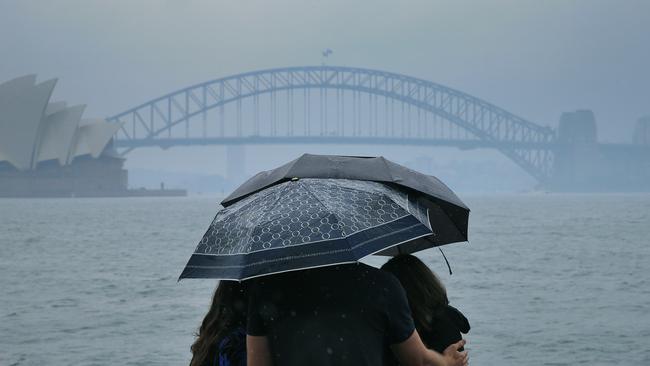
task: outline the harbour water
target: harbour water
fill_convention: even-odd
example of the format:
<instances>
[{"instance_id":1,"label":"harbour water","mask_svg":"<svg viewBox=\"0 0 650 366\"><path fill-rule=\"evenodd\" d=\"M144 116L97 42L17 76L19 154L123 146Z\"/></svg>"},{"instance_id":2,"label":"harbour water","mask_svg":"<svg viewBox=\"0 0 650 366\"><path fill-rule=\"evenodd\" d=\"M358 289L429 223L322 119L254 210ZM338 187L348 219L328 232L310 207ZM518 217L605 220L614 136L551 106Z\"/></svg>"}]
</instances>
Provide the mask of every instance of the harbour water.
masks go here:
<instances>
[{"instance_id":1,"label":"harbour water","mask_svg":"<svg viewBox=\"0 0 650 366\"><path fill-rule=\"evenodd\" d=\"M0 199L0 365L187 365L190 359L189 346L207 308L216 280L176 280L219 205L214 197L181 198L49 199ZM650 194L570 195L535 195L461 196L472 209L470 220L470 244L454 244L443 247L455 274L450 276L438 250L420 253L447 285L451 304L465 312L473 328L467 337L472 365L650 365ZM380 265L384 258L370 258L368 263Z\"/></svg>"}]
</instances>

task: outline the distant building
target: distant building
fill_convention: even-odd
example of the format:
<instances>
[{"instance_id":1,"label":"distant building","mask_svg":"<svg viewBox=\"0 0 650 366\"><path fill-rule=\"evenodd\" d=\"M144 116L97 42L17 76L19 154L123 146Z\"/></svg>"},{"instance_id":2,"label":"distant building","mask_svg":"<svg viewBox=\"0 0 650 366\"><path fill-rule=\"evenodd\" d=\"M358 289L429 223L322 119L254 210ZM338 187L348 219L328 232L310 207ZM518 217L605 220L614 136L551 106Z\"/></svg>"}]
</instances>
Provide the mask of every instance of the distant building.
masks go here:
<instances>
[{"instance_id":1,"label":"distant building","mask_svg":"<svg viewBox=\"0 0 650 366\"><path fill-rule=\"evenodd\" d=\"M51 196L109 196L128 195L127 185L128 181L127 171L122 168L124 160L111 147L112 137L122 125L115 123L109 123L101 119L82 119L85 105L68 106L65 102L50 102L50 98L56 83L56 78L36 84L36 75L27 75L0 84L0 197Z\"/></svg>"}]
</instances>

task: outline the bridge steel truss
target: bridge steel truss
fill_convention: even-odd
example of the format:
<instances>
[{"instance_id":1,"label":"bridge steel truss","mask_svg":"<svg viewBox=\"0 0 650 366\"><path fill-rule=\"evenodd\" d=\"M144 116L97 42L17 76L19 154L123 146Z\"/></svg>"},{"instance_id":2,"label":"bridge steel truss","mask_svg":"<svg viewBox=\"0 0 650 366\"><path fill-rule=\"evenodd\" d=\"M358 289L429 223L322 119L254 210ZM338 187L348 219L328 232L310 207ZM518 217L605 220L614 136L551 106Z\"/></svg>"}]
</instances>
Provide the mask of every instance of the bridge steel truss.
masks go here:
<instances>
[{"instance_id":1,"label":"bridge steel truss","mask_svg":"<svg viewBox=\"0 0 650 366\"><path fill-rule=\"evenodd\" d=\"M490 103L457 90L428 81L400 74L368 69L330 66L308 66L272 69L244 73L213 80L173 92L108 118L110 122L122 123L122 127L114 139L114 146L125 149L123 155L137 147L150 146L170 147L176 145L292 143L350 143L428 145L446 145L464 148L483 147L497 149L540 182L544 182L551 176L556 138L554 130L528 121ZM387 128L383 131L363 131L359 125L338 127L336 132L310 131L309 121L302 121L308 125L299 133L295 132L293 111L286 116L291 121L282 132L277 126L277 122L271 119L270 131L264 135L260 133L258 109L251 127L245 127L241 119L241 101L250 98L257 109L260 94L268 94L277 106L277 92L286 91L287 103L293 103L294 90L302 89L305 94L312 89L320 90L320 103L328 103L323 97L323 90L335 90L338 104L339 91L353 92L357 99L363 94L401 103L440 117L464 130L473 137L436 139L399 135ZM234 132L229 135L225 131L223 118L218 132L210 136L206 133L205 122L206 112L226 105L235 103L239 111L231 124L235 124ZM190 120L202 114L204 125L203 133L198 137L190 137ZM185 125L185 133L172 135L172 128ZM321 117L328 109L320 106ZM272 118L278 113L271 109Z\"/></svg>"}]
</instances>

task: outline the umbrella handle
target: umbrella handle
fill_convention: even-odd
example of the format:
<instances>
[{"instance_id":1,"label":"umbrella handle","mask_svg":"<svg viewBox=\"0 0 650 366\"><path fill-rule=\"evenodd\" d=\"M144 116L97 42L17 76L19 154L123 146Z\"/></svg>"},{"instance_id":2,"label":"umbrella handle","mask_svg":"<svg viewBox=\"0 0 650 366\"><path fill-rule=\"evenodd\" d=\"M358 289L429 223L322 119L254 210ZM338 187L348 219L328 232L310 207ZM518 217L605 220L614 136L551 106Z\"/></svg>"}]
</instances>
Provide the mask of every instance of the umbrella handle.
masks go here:
<instances>
[{"instance_id":1,"label":"umbrella handle","mask_svg":"<svg viewBox=\"0 0 650 366\"><path fill-rule=\"evenodd\" d=\"M452 270L448 261L444 253L440 247L438 247L438 248L443 256L444 259L447 265L449 272L450 275L452 275Z\"/></svg>"}]
</instances>

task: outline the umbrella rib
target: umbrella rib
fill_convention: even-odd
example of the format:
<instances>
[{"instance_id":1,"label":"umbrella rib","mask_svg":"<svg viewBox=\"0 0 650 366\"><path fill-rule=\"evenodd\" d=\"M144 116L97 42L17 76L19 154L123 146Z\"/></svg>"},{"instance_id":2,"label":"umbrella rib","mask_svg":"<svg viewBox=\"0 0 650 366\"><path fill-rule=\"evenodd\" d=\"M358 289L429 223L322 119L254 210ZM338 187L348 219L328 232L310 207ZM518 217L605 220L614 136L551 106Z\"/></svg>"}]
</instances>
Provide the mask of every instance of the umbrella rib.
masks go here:
<instances>
[{"instance_id":1,"label":"umbrella rib","mask_svg":"<svg viewBox=\"0 0 650 366\"><path fill-rule=\"evenodd\" d=\"M233 206L237 204L242 205L240 206L235 207L236 210L240 210L250 205L255 202L259 199L261 199L271 194L273 194L273 190L265 190L267 189L261 191L256 193L260 195L261 196L256 196L250 195L238 201L234 204L229 206L225 206L224 209L233 209ZM266 194L261 194L264 193Z\"/></svg>"},{"instance_id":2,"label":"umbrella rib","mask_svg":"<svg viewBox=\"0 0 650 366\"><path fill-rule=\"evenodd\" d=\"M300 186L327 210L329 211L330 209L324 202L320 200L320 198L311 191L306 185L301 183ZM349 238L350 235L345 235L344 231L343 233L343 237L341 238L345 239L350 245ZM338 222L336 223L340 222L338 218L335 214L332 214L331 211L329 216L335 217L333 218Z\"/></svg>"},{"instance_id":3,"label":"umbrella rib","mask_svg":"<svg viewBox=\"0 0 650 366\"><path fill-rule=\"evenodd\" d=\"M363 243L359 244L353 244L350 240L351 235L344 235L343 238L349 245L349 252L356 258L357 256L355 252L357 248L363 245ZM305 184L300 184L301 189L302 188L309 194L325 208L329 210L329 208L321 201L319 197L312 192ZM410 211L409 208L408 194L406 194L405 206L406 210L405 210L408 214L413 215ZM394 200L388 196L384 193L376 192L391 200ZM397 232L402 231L401 229Z\"/></svg>"},{"instance_id":4,"label":"umbrella rib","mask_svg":"<svg viewBox=\"0 0 650 366\"><path fill-rule=\"evenodd\" d=\"M390 168L389 167L387 162L385 158L382 157L382 162L385 167L386 171L388 174L390 178L391 182L394 182L395 180L393 176Z\"/></svg>"},{"instance_id":5,"label":"umbrella rib","mask_svg":"<svg viewBox=\"0 0 650 366\"><path fill-rule=\"evenodd\" d=\"M261 197L256 197L252 195L245 197L239 201L235 203L235 205L239 204L242 206L234 208L237 210L240 210L254 203L259 199L262 199L272 194L277 193L278 197L273 203L273 204L265 207L265 213L274 207L280 199L282 195L283 187L279 186L276 193L272 190L264 190L258 193ZM252 233L254 229L265 222L259 222L246 228L247 233L250 234ZM224 210L231 210L233 209L232 205L224 208ZM247 235L248 240L246 241L245 245L249 245L250 235Z\"/></svg>"},{"instance_id":6,"label":"umbrella rib","mask_svg":"<svg viewBox=\"0 0 650 366\"><path fill-rule=\"evenodd\" d=\"M286 190L288 186L283 186L285 187L279 186L283 188L277 190L279 191L277 193L278 197L269 205L265 205L264 210L264 214L268 213L268 212L274 208L283 196L284 195L282 193ZM258 227L269 222L274 221L272 220L266 220L258 222L254 227Z\"/></svg>"},{"instance_id":7,"label":"umbrella rib","mask_svg":"<svg viewBox=\"0 0 650 366\"><path fill-rule=\"evenodd\" d=\"M309 194L326 209L329 210L330 208L316 195L304 184L301 183L300 186L302 188ZM354 245L350 240L350 235L346 235L344 234L342 238L347 241L353 255L358 245ZM413 215L409 209L409 204L408 195L407 193L404 205L405 210L408 214ZM387 198L392 201L395 200L383 192L375 192ZM356 188L346 187L345 188L354 190ZM331 215L338 220L336 215ZM391 178L392 180L392 175Z\"/></svg>"},{"instance_id":8,"label":"umbrella rib","mask_svg":"<svg viewBox=\"0 0 650 366\"><path fill-rule=\"evenodd\" d=\"M441 205L438 202L432 201L431 202L437 205L439 209L444 212L446 216L452 224L455 229L460 233L462 233L463 232L462 227L459 227L456 221L452 219L451 215L445 211ZM465 241L465 242L469 242L468 239L468 234L466 234ZM440 201L444 203L450 203L441 199L437 199ZM468 214L467 216L469 221L469 208L468 210ZM459 206L455 205L453 205L457 207Z\"/></svg>"},{"instance_id":9,"label":"umbrella rib","mask_svg":"<svg viewBox=\"0 0 650 366\"><path fill-rule=\"evenodd\" d=\"M318 202L323 207L328 210L330 209L324 202L320 200L320 198L313 193L306 185L299 181L297 182L299 183L301 188L302 188Z\"/></svg>"}]
</instances>

